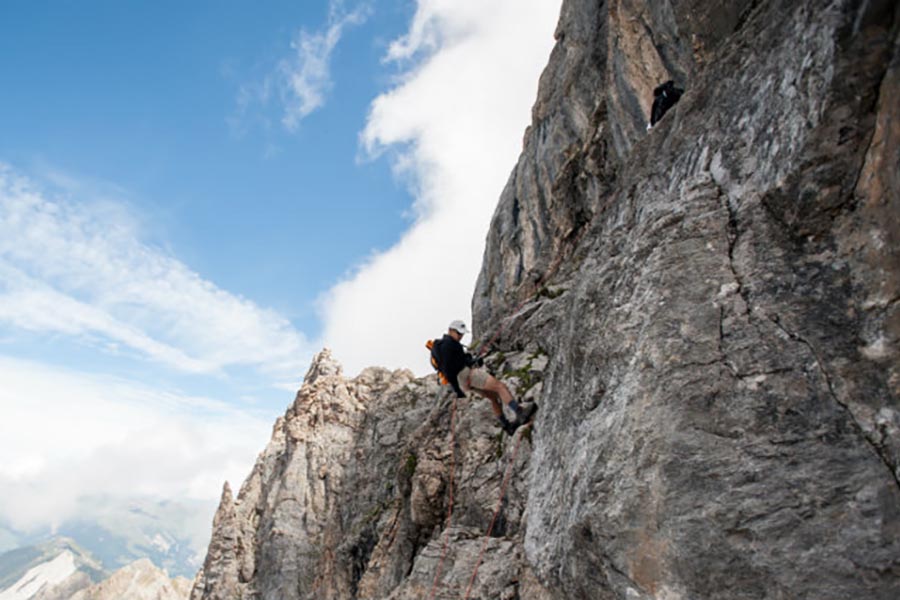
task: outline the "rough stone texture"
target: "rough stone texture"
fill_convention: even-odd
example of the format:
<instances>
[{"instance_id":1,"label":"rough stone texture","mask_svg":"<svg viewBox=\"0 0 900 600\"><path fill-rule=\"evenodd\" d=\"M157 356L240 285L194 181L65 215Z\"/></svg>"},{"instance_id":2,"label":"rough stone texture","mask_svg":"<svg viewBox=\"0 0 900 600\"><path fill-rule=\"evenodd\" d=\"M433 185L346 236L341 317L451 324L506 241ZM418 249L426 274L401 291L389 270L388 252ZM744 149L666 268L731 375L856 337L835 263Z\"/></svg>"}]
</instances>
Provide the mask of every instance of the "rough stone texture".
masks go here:
<instances>
[{"instance_id":1,"label":"rough stone texture","mask_svg":"<svg viewBox=\"0 0 900 600\"><path fill-rule=\"evenodd\" d=\"M433 378L415 379L410 372L367 369L354 379L346 379L328 351L318 354L292 407L276 424L272 439L234 501L226 485L214 522L212 539L205 564L195 581L191 598L257 598L286 600L304 598L420 598L422 588L431 589L444 543L441 531L446 521L451 460L456 490L449 548L437 596L443 598L471 574L485 528L491 519L506 468L512 457L510 441L499 434L486 401L460 400L454 413L452 400ZM475 588L490 594L517 589L520 573L532 590L540 587L524 563L522 554L524 497L523 473L530 453L530 441L524 440L518 451L505 506L494 533L509 541L490 545ZM512 368L532 386L541 372L528 366L540 359L535 355L494 361L498 368ZM506 574L501 582L484 578L500 569ZM455 447L451 442L450 419L456 421Z\"/></svg>"},{"instance_id":2,"label":"rough stone texture","mask_svg":"<svg viewBox=\"0 0 900 600\"><path fill-rule=\"evenodd\" d=\"M900 594L900 106L900 9L894 1L565 1L523 151L498 204L473 302L476 334L494 350L488 365L512 385L518 397L540 402L534 429L510 441L497 433L485 401L451 402L431 379L373 368L348 381L326 352L316 358L304 385L235 501L225 489L207 559L191 598L425 598L437 580L437 598L460 598L469 584L508 467L510 486L473 587L472 598L775 599L899 598ZM645 130L653 86L671 77L687 89L685 96L650 133ZM453 473L453 517L446 522Z\"/></svg>"},{"instance_id":3,"label":"rough stone texture","mask_svg":"<svg viewBox=\"0 0 900 600\"><path fill-rule=\"evenodd\" d=\"M892 2L753 2L724 15L715 4L608 2L589 67L574 54L590 52L575 44L556 54L543 78L609 76L570 113L605 115L581 128L568 128L548 109L537 110L534 129L555 131L577 172L534 151L543 141L531 136L496 213L474 302L477 330L484 340L500 333L496 347L515 348L538 339L551 360L542 387L529 483L526 557L543 583L571 598L895 598L900 594L900 472L898 468L898 294L900 218L897 6ZM650 134L640 130L633 97L669 77L686 86L686 96ZM529 228L520 224L541 221L546 206L577 207L579 230ZM578 15L596 13L598 3L570 1L563 12L559 48L568 45L567 26L579 32ZM522 178L538 164L546 172L543 179ZM680 39L661 44L674 31Z\"/></svg>"},{"instance_id":4,"label":"rough stone texture","mask_svg":"<svg viewBox=\"0 0 900 600\"><path fill-rule=\"evenodd\" d=\"M67 600L186 600L190 594L191 582L183 577L171 579L148 559L141 559L117 571L104 581L81 590L71 596L66 596Z\"/></svg>"}]
</instances>

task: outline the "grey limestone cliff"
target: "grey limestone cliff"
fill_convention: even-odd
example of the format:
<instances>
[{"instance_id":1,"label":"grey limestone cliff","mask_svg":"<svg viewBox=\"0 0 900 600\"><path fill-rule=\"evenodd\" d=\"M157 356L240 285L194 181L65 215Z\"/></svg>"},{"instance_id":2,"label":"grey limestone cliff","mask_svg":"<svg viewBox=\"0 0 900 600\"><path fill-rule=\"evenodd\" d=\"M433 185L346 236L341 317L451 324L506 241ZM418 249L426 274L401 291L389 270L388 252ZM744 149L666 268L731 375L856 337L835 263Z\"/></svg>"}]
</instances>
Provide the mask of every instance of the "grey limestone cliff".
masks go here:
<instances>
[{"instance_id":1,"label":"grey limestone cliff","mask_svg":"<svg viewBox=\"0 0 900 600\"><path fill-rule=\"evenodd\" d=\"M452 419L452 402L433 377L417 380L410 372L371 368L352 379L345 378L329 352L318 354L291 409L276 423L271 441L235 499L226 485L215 521L207 561L195 581L192 598L333 598L420 598L430 590L445 540L441 536L449 501L449 463L455 462L455 509L444 570L443 594L465 584L478 551L482 531L493 511L504 470L509 443L496 434L486 402L461 400ZM485 569L503 571L503 577L479 586L494 592L513 587L527 568L523 560L521 516L524 509L523 480L510 486L506 510L497 532L519 541L499 539L486 550ZM514 466L521 475L530 451L528 443L523 443ZM540 364L531 359L519 371L538 377ZM450 420L455 420L456 446L451 445Z\"/></svg>"},{"instance_id":2,"label":"grey limestone cliff","mask_svg":"<svg viewBox=\"0 0 900 600\"><path fill-rule=\"evenodd\" d=\"M541 406L534 428L510 440L498 435L485 402L472 399L453 404L432 379L373 368L347 380L326 352L317 358L298 396L236 499L225 490L205 566L196 579L192 598L427 598L461 598L472 580L471 598L535 599L900 598L900 23L900 8L894 0L788 1L565 0L522 154L497 205L473 302L477 338L491 342L490 367ZM654 85L671 78L688 92L650 132L645 129ZM484 539L506 472L511 478L492 537Z\"/></svg>"},{"instance_id":3,"label":"grey limestone cliff","mask_svg":"<svg viewBox=\"0 0 900 600\"><path fill-rule=\"evenodd\" d=\"M530 469L526 555L543 582L570 597L798 598L895 597L900 589L900 489L898 475L900 368L898 126L898 9L894 2L744 2L725 10L717 3L572 2L564 8L556 51L542 83L601 80L593 95L573 94L562 105L549 95L539 97L531 137L495 214L474 303L480 332L502 329L500 347L517 347L539 338L550 359ZM670 77L688 88L685 97L648 135L640 127L651 85ZM547 137L560 140L564 156L534 150ZM580 17L595 11L602 16L586 28Z\"/></svg>"}]
</instances>

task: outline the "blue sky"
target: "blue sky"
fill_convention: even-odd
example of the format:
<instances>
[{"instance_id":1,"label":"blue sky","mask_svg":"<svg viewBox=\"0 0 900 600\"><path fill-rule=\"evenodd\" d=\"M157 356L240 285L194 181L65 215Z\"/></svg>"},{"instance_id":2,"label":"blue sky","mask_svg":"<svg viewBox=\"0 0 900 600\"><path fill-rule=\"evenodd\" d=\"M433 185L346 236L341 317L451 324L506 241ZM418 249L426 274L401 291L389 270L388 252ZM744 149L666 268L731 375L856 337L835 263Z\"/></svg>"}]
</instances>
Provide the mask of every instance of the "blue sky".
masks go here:
<instances>
[{"instance_id":1,"label":"blue sky","mask_svg":"<svg viewBox=\"0 0 900 600\"><path fill-rule=\"evenodd\" d=\"M280 125L283 107L273 101L241 107L241 90L259 85L277 69L302 27L314 32L329 20L325 2L273 2L262 12L249 2L169 2L131 3L109 2L6 2L0 32L0 65L5 87L0 99L0 157L27 172L56 172L121 187L124 198L140 210L159 242L167 244L184 262L225 289L241 291L287 315L311 336L319 334L319 322L310 308L316 295L370 250L391 246L407 223L402 214L411 201L404 187L398 186L384 161L358 161L358 134L364 126L369 102L387 85L396 69L380 64L388 41L399 35L414 11L412 3L382 3L367 12L369 19L347 31L332 56L333 87L328 102L291 132ZM317 251L328 245L327 257ZM320 260L297 259L316 255Z\"/></svg>"},{"instance_id":2,"label":"blue sky","mask_svg":"<svg viewBox=\"0 0 900 600\"><path fill-rule=\"evenodd\" d=\"M490 216L519 152L541 72L552 47L559 0L474 0L213 2L11 1L0 4L0 403L0 523L27 530L73 514L88 496L217 499L224 478L237 487L266 441L274 418L290 403L311 358L323 345L332 348L350 376L369 364L428 371L422 344L456 318L467 318Z\"/></svg>"}]
</instances>

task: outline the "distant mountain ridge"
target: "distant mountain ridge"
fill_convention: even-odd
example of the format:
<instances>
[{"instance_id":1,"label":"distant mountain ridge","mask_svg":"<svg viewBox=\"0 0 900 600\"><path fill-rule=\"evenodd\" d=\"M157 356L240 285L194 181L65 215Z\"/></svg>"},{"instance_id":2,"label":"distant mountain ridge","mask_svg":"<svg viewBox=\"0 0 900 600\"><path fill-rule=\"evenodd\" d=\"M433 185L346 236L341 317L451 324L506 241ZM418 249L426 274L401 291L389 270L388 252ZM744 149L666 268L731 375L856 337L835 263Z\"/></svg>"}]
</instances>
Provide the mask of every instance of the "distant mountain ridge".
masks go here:
<instances>
[{"instance_id":1,"label":"distant mountain ridge","mask_svg":"<svg viewBox=\"0 0 900 600\"><path fill-rule=\"evenodd\" d=\"M190 592L190 581L183 576L170 579L169 574L147 558L137 559L115 571L105 569L103 563L93 554L70 538L57 537L39 544L15 549L0 555L0 600L110 600L117 599L140 600L184 600Z\"/></svg>"},{"instance_id":2,"label":"distant mountain ridge","mask_svg":"<svg viewBox=\"0 0 900 600\"><path fill-rule=\"evenodd\" d=\"M24 548L41 546L57 538L66 538L90 554L110 573L143 558L147 558L173 576L193 577L201 565L202 558L197 551L206 543L209 534L205 529L212 507L203 503L172 502L138 498L127 501L101 497L81 500L90 510L79 510L80 518L64 520L51 531L47 529L25 533L17 530L8 523L0 522L0 553ZM199 529L194 523L203 523L204 529Z\"/></svg>"},{"instance_id":3,"label":"distant mountain ridge","mask_svg":"<svg viewBox=\"0 0 900 600\"><path fill-rule=\"evenodd\" d=\"M0 600L31 600L50 593L55 588L76 590L102 580L108 576L101 563L72 540L67 538L55 538L42 544L16 549L0 555Z\"/></svg>"},{"instance_id":4,"label":"distant mountain ridge","mask_svg":"<svg viewBox=\"0 0 900 600\"><path fill-rule=\"evenodd\" d=\"M19 539L15 532L8 528L0 525L0 553L2 553L16 548L20 546Z\"/></svg>"}]
</instances>

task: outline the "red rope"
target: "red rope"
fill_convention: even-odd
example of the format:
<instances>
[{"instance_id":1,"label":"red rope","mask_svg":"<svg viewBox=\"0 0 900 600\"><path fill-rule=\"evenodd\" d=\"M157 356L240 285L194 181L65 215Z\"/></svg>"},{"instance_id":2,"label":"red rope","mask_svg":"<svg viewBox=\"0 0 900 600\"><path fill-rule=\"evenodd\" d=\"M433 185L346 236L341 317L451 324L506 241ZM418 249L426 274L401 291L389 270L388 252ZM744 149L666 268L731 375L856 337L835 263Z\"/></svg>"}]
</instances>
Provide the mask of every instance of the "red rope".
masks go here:
<instances>
[{"instance_id":1,"label":"red rope","mask_svg":"<svg viewBox=\"0 0 900 600\"><path fill-rule=\"evenodd\" d=\"M451 417L451 442L453 446L451 453L451 472L449 480L449 490L450 494L448 512L445 529L445 536L441 556L431 590L430 599L434 599L438 583L447 551L449 539L449 526L451 521L453 505L453 479L455 467L455 438L454 427L456 407L456 399L454 398ZM498 504L487 531L476 565L465 594L465 600L468 599L484 554L486 546L500 511L505 493L519 448L522 435L518 436L513 454L502 483ZM517 313L540 292L543 285L552 278L561 264L565 255L560 252L545 272L534 284L535 290L524 298L513 311L513 316ZM511 317L501 321L500 325L489 340L478 350L478 357L484 357L507 327ZM592 229L597 218L604 212L601 206L593 215L591 219L572 240L571 246L575 252L581 239Z\"/></svg>"},{"instance_id":2,"label":"red rope","mask_svg":"<svg viewBox=\"0 0 900 600\"><path fill-rule=\"evenodd\" d=\"M430 595L431 600L435 597L437 586L446 556L449 540L449 526L451 522L453 506L453 481L455 466L455 426L456 398L454 398L451 416L451 471L449 481L449 501L444 540L441 556L433 583ZM522 435L518 436L511 461L503 480L498 504L486 534L476 566L465 594L467 600L485 552L486 546L500 511L508 482L518 451ZM561 251L549 266L547 270L535 283L535 291L524 298L514 310L513 315L517 313L540 292L541 287L554 275L561 264L565 254ZM478 352L478 357L483 357L489 350L505 330L511 319L501 320L500 326ZM575 250L583 237L591 230L596 220L603 211L598 209L594 214L591 219L573 239L571 247Z\"/></svg>"},{"instance_id":3,"label":"red rope","mask_svg":"<svg viewBox=\"0 0 900 600\"><path fill-rule=\"evenodd\" d=\"M452 405L450 430L451 436L451 455L449 481L449 494L448 511L446 519L444 541L440 559L431 590L430 599L434 600L443 566L446 557L449 541L449 529L453 512L454 494L455 452L455 422L457 403L457 398L454 396Z\"/></svg>"},{"instance_id":4,"label":"red rope","mask_svg":"<svg viewBox=\"0 0 900 600\"><path fill-rule=\"evenodd\" d=\"M522 436L520 434L517 439L513 454L502 484L497 506L485 536L476 565L465 593L464 600L468 600L473 585L482 561L487 544L502 506L502 503L519 448ZM564 252L560 252L549 266L547 270L535 283L535 291L525 297L516 307L512 313L513 317L517 313L540 292L543 285L552 278L561 264L564 257ZM479 358L485 356L490 349L504 331L511 320L511 317L501 321L500 325L486 344L482 346L478 353ZM590 220L574 238L571 245L575 252L582 238L593 228L594 223L603 211L598 209Z\"/></svg>"},{"instance_id":5,"label":"red rope","mask_svg":"<svg viewBox=\"0 0 900 600\"><path fill-rule=\"evenodd\" d=\"M517 439L511 459L506 471L501 487L499 499L491 521L484 538L478 558L473 572L470 579L465 593L464 600L468 600L481 563L491 534L501 509L503 501L518 452L522 438L521 433Z\"/></svg>"}]
</instances>

